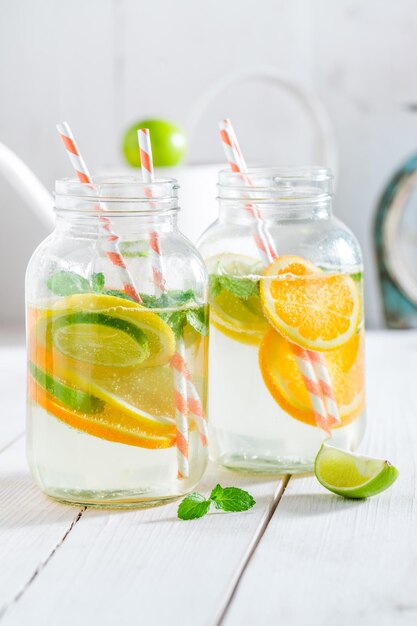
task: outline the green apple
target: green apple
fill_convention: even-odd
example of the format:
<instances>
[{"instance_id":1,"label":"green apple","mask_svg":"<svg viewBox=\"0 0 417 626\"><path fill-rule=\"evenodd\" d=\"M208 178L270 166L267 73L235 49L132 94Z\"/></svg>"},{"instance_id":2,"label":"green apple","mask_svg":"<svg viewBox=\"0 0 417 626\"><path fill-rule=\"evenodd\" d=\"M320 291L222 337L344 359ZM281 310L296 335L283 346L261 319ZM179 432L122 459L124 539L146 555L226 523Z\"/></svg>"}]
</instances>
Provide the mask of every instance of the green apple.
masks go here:
<instances>
[{"instance_id":1,"label":"green apple","mask_svg":"<svg viewBox=\"0 0 417 626\"><path fill-rule=\"evenodd\" d=\"M137 122L128 128L124 135L122 147L124 155L128 163L134 167L140 167L140 162L137 133L138 129L143 128L149 128L152 145L153 161L155 167L173 166L177 165L183 160L186 149L186 138L183 130L176 125L166 120L150 119L146 119Z\"/></svg>"}]
</instances>

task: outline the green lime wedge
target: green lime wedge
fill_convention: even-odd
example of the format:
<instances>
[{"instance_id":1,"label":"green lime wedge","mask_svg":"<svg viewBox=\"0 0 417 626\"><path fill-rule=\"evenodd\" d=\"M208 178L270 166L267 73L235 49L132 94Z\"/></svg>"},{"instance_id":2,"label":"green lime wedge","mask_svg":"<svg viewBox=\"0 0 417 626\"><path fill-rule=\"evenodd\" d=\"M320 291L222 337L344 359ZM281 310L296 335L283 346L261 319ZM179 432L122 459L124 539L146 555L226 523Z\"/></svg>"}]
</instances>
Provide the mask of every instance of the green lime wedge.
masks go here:
<instances>
[{"instance_id":1,"label":"green lime wedge","mask_svg":"<svg viewBox=\"0 0 417 626\"><path fill-rule=\"evenodd\" d=\"M41 387L45 389L48 393L58 400L64 405L70 409L89 414L102 412L105 404L102 400L93 396L88 393L71 387L44 371L33 363L29 362L28 368L33 377Z\"/></svg>"},{"instance_id":2,"label":"green lime wedge","mask_svg":"<svg viewBox=\"0 0 417 626\"><path fill-rule=\"evenodd\" d=\"M324 443L316 456L314 471L317 479L327 489L346 498L365 498L376 495L390 487L398 477L398 470L386 460L360 456L328 445Z\"/></svg>"},{"instance_id":3,"label":"green lime wedge","mask_svg":"<svg viewBox=\"0 0 417 626\"><path fill-rule=\"evenodd\" d=\"M150 354L150 349L148 337L142 329L132 321L98 312L75 312L70 314L56 317L52 322L52 336L55 347L65 355L72 358L96 365L113 366L135 366L146 360Z\"/></svg>"}]
</instances>

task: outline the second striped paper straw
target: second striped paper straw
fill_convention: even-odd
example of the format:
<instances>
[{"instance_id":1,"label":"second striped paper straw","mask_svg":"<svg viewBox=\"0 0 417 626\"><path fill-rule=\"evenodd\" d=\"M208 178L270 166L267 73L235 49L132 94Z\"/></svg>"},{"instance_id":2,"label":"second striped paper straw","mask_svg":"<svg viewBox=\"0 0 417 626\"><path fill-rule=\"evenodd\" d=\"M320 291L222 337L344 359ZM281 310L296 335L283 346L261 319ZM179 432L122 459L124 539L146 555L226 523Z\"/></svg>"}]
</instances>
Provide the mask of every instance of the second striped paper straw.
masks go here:
<instances>
[{"instance_id":1,"label":"second striped paper straw","mask_svg":"<svg viewBox=\"0 0 417 626\"><path fill-rule=\"evenodd\" d=\"M309 395L317 425L327 433L331 433L331 427L340 422L339 413L330 378L323 355L292 344L299 368ZM225 119L219 123L220 131L220 136L227 160L232 171L242 174L244 181L250 185L250 178L247 174L247 166L242 154L235 132L229 119ZM245 210L250 214L254 222L253 227L253 234L254 240L264 264L268 264L278 257L278 253L265 225L258 208L249 202L245 205Z\"/></svg>"},{"instance_id":2,"label":"second striped paper straw","mask_svg":"<svg viewBox=\"0 0 417 626\"><path fill-rule=\"evenodd\" d=\"M177 440L178 472L178 478L187 478L189 474L189 441L188 412L192 413L195 417L200 439L204 447L207 445L207 429L204 411L198 393L193 384L185 360L185 348L183 340L179 339L177 343L177 351L171 359L171 366L174 372L176 420ZM156 294L166 293L166 285L164 277L163 255L161 251L159 233L153 228L149 234L152 269ZM138 138L143 181L150 184L154 181L152 150L149 129L143 128L138 130ZM149 188L145 194L152 199L152 192Z\"/></svg>"}]
</instances>

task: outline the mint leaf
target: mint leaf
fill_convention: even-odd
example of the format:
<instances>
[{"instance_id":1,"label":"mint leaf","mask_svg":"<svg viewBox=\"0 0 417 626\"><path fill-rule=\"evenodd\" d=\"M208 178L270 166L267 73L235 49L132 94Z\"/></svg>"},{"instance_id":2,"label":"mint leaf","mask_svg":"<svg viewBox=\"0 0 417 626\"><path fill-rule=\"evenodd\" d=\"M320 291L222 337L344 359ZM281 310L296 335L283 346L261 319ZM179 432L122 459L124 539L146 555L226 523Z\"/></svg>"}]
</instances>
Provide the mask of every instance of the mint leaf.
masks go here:
<instances>
[{"instance_id":1,"label":"mint leaf","mask_svg":"<svg viewBox=\"0 0 417 626\"><path fill-rule=\"evenodd\" d=\"M226 512L236 512L245 511L253 507L256 502L252 496L247 492L241 489L233 487L222 488L218 483L213 489L208 500L200 493L195 492L185 497L178 507L178 518L185 520L194 519L202 517L208 513L211 503L213 503L218 510L222 510Z\"/></svg>"},{"instance_id":2,"label":"mint leaf","mask_svg":"<svg viewBox=\"0 0 417 626\"><path fill-rule=\"evenodd\" d=\"M351 278L356 282L360 282L362 280L363 276L363 272L356 272L358 273L351 274Z\"/></svg>"},{"instance_id":3,"label":"mint leaf","mask_svg":"<svg viewBox=\"0 0 417 626\"><path fill-rule=\"evenodd\" d=\"M222 287L231 293L239 298L246 299L259 293L259 281L255 281L249 278L242 277L220 276L218 278Z\"/></svg>"},{"instance_id":4,"label":"mint leaf","mask_svg":"<svg viewBox=\"0 0 417 626\"><path fill-rule=\"evenodd\" d=\"M247 491L234 487L230 487L222 488L218 483L212 491L210 495L210 499L214 504L216 508L224 511L233 512L245 511L253 507L256 502L252 496Z\"/></svg>"},{"instance_id":5,"label":"mint leaf","mask_svg":"<svg viewBox=\"0 0 417 626\"><path fill-rule=\"evenodd\" d=\"M56 295L65 296L80 293L86 293L90 291L90 285L87 279L76 273L69 271L58 271L48 278L47 283L48 288Z\"/></svg>"},{"instance_id":6,"label":"mint leaf","mask_svg":"<svg viewBox=\"0 0 417 626\"><path fill-rule=\"evenodd\" d=\"M205 336L209 335L208 334L208 321L206 311L203 307L193 309L186 311L186 318L189 324L199 333Z\"/></svg>"},{"instance_id":7,"label":"mint leaf","mask_svg":"<svg viewBox=\"0 0 417 626\"><path fill-rule=\"evenodd\" d=\"M159 305L159 298L153 295L146 294L144 293L139 293L140 297L143 304L145 306L148 308L157 308Z\"/></svg>"},{"instance_id":8,"label":"mint leaf","mask_svg":"<svg viewBox=\"0 0 417 626\"><path fill-rule=\"evenodd\" d=\"M205 498L202 494L198 493L192 493L184 498L180 504L178 508L178 517L183 520L188 520L200 518L207 514L211 504L211 501Z\"/></svg>"},{"instance_id":9,"label":"mint leaf","mask_svg":"<svg viewBox=\"0 0 417 626\"><path fill-rule=\"evenodd\" d=\"M192 289L190 289L183 291L169 291L167 294L171 304L185 304L196 301L194 293Z\"/></svg>"},{"instance_id":10,"label":"mint leaf","mask_svg":"<svg viewBox=\"0 0 417 626\"><path fill-rule=\"evenodd\" d=\"M146 251L142 251L139 250L135 251L124 251L122 254L124 258L137 258L146 257L148 256L148 252Z\"/></svg>"},{"instance_id":11,"label":"mint leaf","mask_svg":"<svg viewBox=\"0 0 417 626\"><path fill-rule=\"evenodd\" d=\"M212 274L210 275L209 276L209 292L211 297L216 297L220 292L222 288L222 286L219 275Z\"/></svg>"},{"instance_id":12,"label":"mint leaf","mask_svg":"<svg viewBox=\"0 0 417 626\"><path fill-rule=\"evenodd\" d=\"M103 291L105 282L105 278L104 273L100 272L101 273L93 273L91 277L91 286L93 291L95 292L99 292Z\"/></svg>"},{"instance_id":13,"label":"mint leaf","mask_svg":"<svg viewBox=\"0 0 417 626\"><path fill-rule=\"evenodd\" d=\"M145 249L141 249L143 250L137 248L138 244L142 244L143 246L147 246L148 244L144 242L131 241L129 242L119 242L119 248L120 252L124 257L128 258L147 257L149 252Z\"/></svg>"},{"instance_id":14,"label":"mint leaf","mask_svg":"<svg viewBox=\"0 0 417 626\"><path fill-rule=\"evenodd\" d=\"M195 296L193 290L180 291L172 290L174 291L169 291L158 296L141 293L140 295L144 305L150 308L163 308L178 305L183 305L191 302L195 303Z\"/></svg>"},{"instance_id":15,"label":"mint leaf","mask_svg":"<svg viewBox=\"0 0 417 626\"><path fill-rule=\"evenodd\" d=\"M181 311L170 312L166 313L162 312L158 315L169 325L177 338L181 337L186 321L186 311L180 310Z\"/></svg>"},{"instance_id":16,"label":"mint leaf","mask_svg":"<svg viewBox=\"0 0 417 626\"><path fill-rule=\"evenodd\" d=\"M100 292L105 295L109 295L114 296L135 302L137 302L135 299L122 291L118 290L107 289Z\"/></svg>"}]
</instances>

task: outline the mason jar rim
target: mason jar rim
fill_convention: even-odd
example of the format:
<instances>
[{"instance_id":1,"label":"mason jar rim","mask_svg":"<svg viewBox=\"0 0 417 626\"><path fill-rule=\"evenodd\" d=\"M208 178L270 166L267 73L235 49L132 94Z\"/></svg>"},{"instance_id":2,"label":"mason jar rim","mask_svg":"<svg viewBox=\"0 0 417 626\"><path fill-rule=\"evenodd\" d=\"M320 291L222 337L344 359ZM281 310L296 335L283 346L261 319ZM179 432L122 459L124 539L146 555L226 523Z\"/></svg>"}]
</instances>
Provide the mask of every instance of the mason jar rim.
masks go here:
<instances>
[{"instance_id":1,"label":"mason jar rim","mask_svg":"<svg viewBox=\"0 0 417 626\"><path fill-rule=\"evenodd\" d=\"M176 200L178 196L179 185L176 179L170 178L157 179L149 183L144 182L141 178L133 175L114 175L112 176L95 176L92 184L82 182L75 177L67 177L56 180L55 187L55 198L61 197L101 202L144 202L149 205L150 201L162 202Z\"/></svg>"},{"instance_id":2,"label":"mason jar rim","mask_svg":"<svg viewBox=\"0 0 417 626\"><path fill-rule=\"evenodd\" d=\"M264 166L250 168L245 172L234 172L228 169L220 170L218 176L219 200L227 199L236 200L248 198L248 193L252 199L263 201L283 201L287 202L305 200L316 200L331 196L333 192L333 176L330 169L322 166Z\"/></svg>"}]
</instances>

